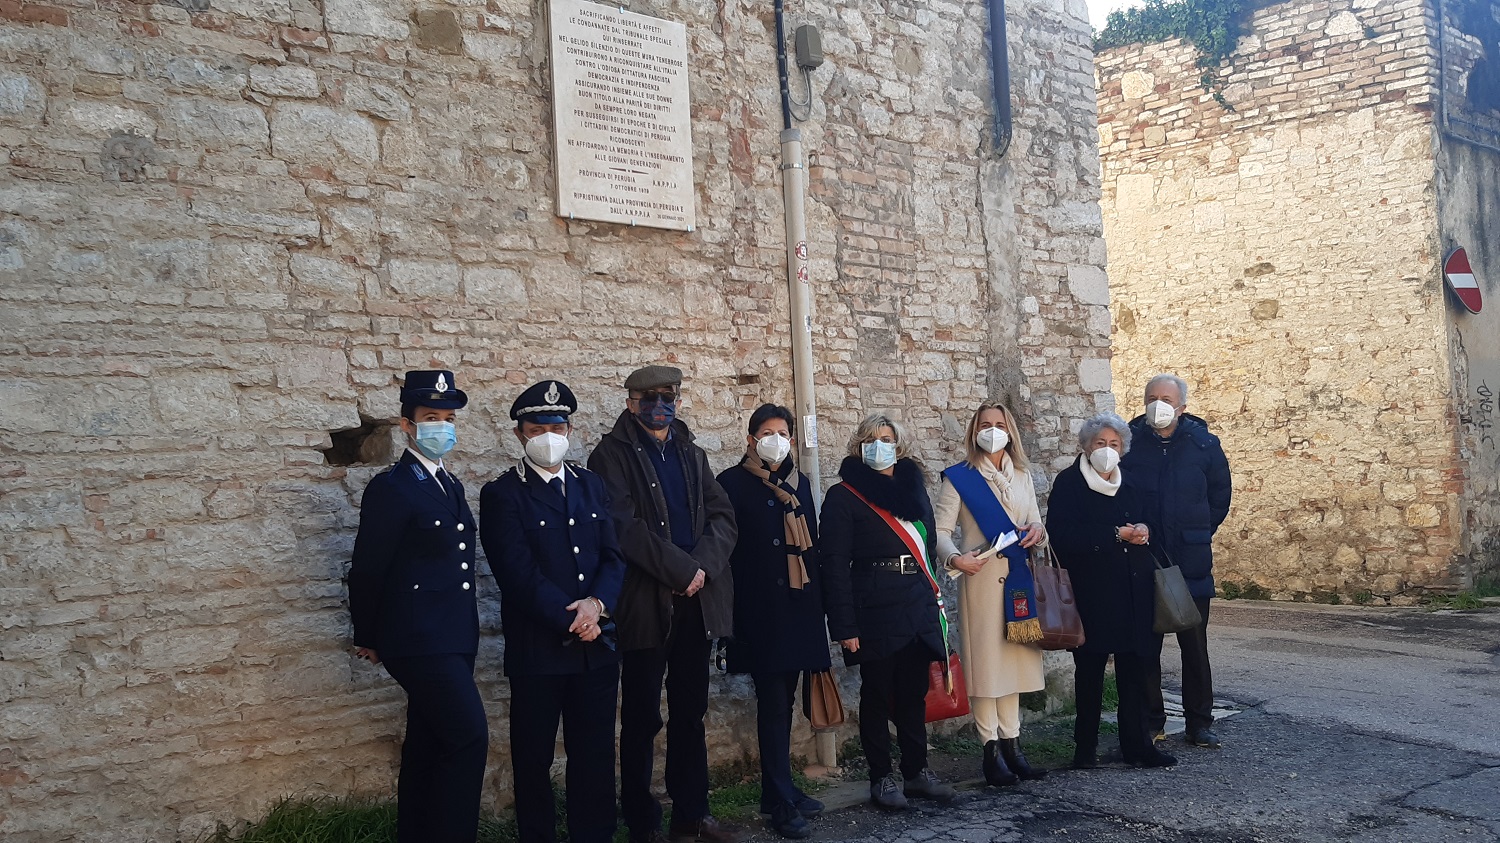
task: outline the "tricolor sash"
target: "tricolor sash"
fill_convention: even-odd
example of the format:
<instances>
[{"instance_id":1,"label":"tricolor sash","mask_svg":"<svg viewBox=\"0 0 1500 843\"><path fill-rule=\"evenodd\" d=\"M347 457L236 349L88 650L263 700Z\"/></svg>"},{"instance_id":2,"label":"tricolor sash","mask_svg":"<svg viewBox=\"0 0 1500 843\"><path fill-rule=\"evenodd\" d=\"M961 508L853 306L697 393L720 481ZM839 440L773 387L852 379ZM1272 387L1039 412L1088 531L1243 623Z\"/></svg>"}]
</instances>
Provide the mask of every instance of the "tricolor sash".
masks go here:
<instances>
[{"instance_id":1,"label":"tricolor sash","mask_svg":"<svg viewBox=\"0 0 1500 843\"><path fill-rule=\"evenodd\" d=\"M840 483L850 492L878 515L906 546L910 554L918 563L934 593L939 615L939 624L945 651L948 646L949 629L945 602L927 547L926 525L920 521L912 522L899 519L887 510L873 503L849 483ZM946 658L942 663L947 693L952 693L955 684Z\"/></svg>"}]
</instances>

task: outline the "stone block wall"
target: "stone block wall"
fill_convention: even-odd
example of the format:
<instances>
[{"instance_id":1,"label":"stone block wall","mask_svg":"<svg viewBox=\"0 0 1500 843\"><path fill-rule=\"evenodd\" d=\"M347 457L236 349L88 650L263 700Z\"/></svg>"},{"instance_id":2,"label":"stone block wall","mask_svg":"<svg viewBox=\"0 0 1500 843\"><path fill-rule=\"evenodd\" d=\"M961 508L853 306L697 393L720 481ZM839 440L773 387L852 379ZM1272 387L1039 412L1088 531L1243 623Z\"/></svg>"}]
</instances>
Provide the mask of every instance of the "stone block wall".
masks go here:
<instances>
[{"instance_id":1,"label":"stone block wall","mask_svg":"<svg viewBox=\"0 0 1500 843\"><path fill-rule=\"evenodd\" d=\"M1158 371L1176 371L1190 383L1189 408L1222 437L1234 474L1235 504L1215 543L1220 583L1255 584L1278 596L1400 597L1416 590L1452 586L1461 579L1464 470L1456 449L1457 424L1434 190L1436 63L1432 8L1422 0L1294 0L1259 9L1225 70L1224 107L1199 87L1194 48L1178 41L1110 50L1097 59L1106 236L1113 298L1116 393L1130 415L1141 412L1144 382Z\"/></svg>"},{"instance_id":2,"label":"stone block wall","mask_svg":"<svg viewBox=\"0 0 1500 843\"><path fill-rule=\"evenodd\" d=\"M331 433L390 422L406 368L450 367L471 396L452 463L471 493L520 456L505 414L519 389L541 377L566 378L582 400L574 457L582 458L623 407L622 377L643 362L673 362L687 370L685 415L718 468L738 460L747 410L763 400L791 401L773 30L769 4L641 0L631 10L685 21L690 35L698 229L688 235L555 218L544 3L519 0L197 0L169 3L60 0L0 4L0 573L0 835L15 843L194 839L217 822L256 815L282 794L391 791L404 701L387 675L351 658L343 581L363 487L388 448L367 448L368 464L330 465ZM802 126L812 167L809 217L825 474L831 475L854 421L874 407L904 414L932 468L951 459L969 409L991 392L1025 399L1042 465L1068 449L1058 434L1110 400L1090 45L1082 0L1010 2L1017 141L1002 161L990 155L984 6L884 0L862 5L809 3L792 20L821 26L829 62L814 75L813 119ZM494 721L487 801L509 802L500 625L492 581L481 580L484 632L477 675ZM724 680L710 724L716 761L754 749L743 682Z\"/></svg>"}]
</instances>

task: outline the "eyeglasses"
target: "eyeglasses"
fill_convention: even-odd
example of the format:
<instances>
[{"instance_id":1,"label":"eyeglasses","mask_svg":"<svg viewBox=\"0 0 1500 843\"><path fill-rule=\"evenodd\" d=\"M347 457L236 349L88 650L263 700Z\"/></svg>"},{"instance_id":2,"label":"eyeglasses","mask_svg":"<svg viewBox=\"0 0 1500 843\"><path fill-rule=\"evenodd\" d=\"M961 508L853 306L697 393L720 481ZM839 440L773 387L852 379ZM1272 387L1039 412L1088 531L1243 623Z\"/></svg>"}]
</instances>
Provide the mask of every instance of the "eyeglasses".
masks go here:
<instances>
[{"instance_id":1,"label":"eyeglasses","mask_svg":"<svg viewBox=\"0 0 1500 843\"><path fill-rule=\"evenodd\" d=\"M668 390L664 391L653 390L641 393L637 400L643 404L655 404L659 403L668 404L674 404L679 399L680 393Z\"/></svg>"}]
</instances>

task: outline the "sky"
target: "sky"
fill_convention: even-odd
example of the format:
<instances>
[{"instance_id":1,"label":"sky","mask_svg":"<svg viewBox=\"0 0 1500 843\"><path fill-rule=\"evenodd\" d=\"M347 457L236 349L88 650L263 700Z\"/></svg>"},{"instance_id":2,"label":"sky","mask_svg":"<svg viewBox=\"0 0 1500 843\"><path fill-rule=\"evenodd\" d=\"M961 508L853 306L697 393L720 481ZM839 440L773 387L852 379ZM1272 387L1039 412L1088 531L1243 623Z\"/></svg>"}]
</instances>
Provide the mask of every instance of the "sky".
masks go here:
<instances>
[{"instance_id":1,"label":"sky","mask_svg":"<svg viewBox=\"0 0 1500 843\"><path fill-rule=\"evenodd\" d=\"M1108 13L1116 9L1130 6L1138 5L1138 0L1087 0L1091 24L1096 29L1102 28Z\"/></svg>"}]
</instances>

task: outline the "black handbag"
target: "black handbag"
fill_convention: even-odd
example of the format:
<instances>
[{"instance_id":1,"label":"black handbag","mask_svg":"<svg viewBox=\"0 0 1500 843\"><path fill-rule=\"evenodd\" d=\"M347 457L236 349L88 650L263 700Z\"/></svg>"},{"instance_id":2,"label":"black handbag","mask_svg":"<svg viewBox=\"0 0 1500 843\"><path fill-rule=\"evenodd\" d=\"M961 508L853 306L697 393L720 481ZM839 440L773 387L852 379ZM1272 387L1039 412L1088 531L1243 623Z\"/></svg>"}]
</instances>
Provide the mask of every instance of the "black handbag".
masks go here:
<instances>
[{"instance_id":1,"label":"black handbag","mask_svg":"<svg viewBox=\"0 0 1500 843\"><path fill-rule=\"evenodd\" d=\"M1177 633L1196 628L1202 621L1202 617L1190 592L1180 568L1171 562L1163 547L1158 554L1158 546L1147 544L1158 567L1154 570L1155 590L1153 631L1158 634Z\"/></svg>"}]
</instances>

